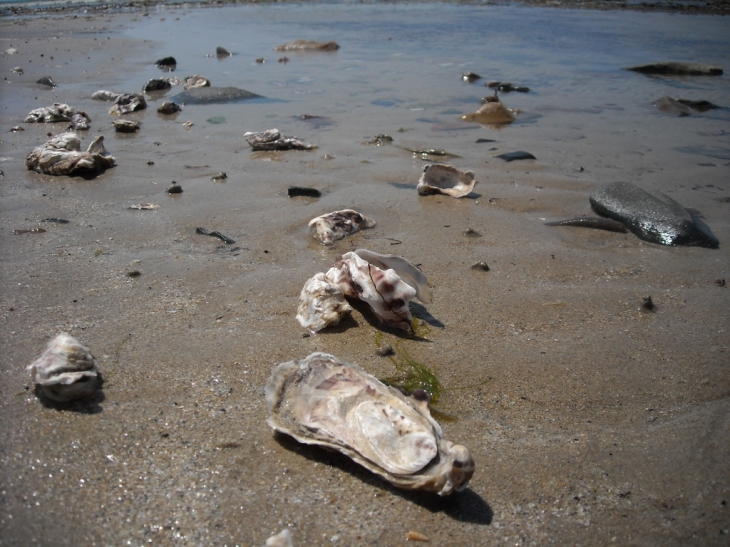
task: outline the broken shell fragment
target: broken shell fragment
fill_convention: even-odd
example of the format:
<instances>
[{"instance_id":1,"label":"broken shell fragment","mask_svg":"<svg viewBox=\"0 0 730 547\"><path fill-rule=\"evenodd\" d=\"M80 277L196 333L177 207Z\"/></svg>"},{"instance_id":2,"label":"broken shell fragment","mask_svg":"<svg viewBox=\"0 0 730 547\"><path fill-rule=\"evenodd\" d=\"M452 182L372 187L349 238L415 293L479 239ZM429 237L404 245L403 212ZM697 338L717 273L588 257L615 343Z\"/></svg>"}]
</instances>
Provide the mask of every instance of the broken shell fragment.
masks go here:
<instances>
[{"instance_id":1,"label":"broken shell fragment","mask_svg":"<svg viewBox=\"0 0 730 547\"><path fill-rule=\"evenodd\" d=\"M116 131L122 133L130 133L138 131L140 128L140 123L136 121L129 120L118 118L111 122Z\"/></svg>"},{"instance_id":2,"label":"broken shell fragment","mask_svg":"<svg viewBox=\"0 0 730 547\"><path fill-rule=\"evenodd\" d=\"M74 175L85 172L90 173L97 173L115 165L115 160L106 150L103 144L104 137L100 135L94 139L85 151L80 151L81 141L75 133L63 133L53 138L41 146L35 148L26 158L26 167L39 173L53 175Z\"/></svg>"},{"instance_id":3,"label":"broken shell fragment","mask_svg":"<svg viewBox=\"0 0 730 547\"><path fill-rule=\"evenodd\" d=\"M427 402L416 400L391 387L386 386L357 365L344 362L331 355L317 352L304 359L283 363L274 368L265 388L269 416L268 423L274 430L291 436L301 443L321 446L342 453L398 488L433 491L442 496L465 489L473 474L475 463L467 447L444 440L440 425L431 417Z\"/></svg>"},{"instance_id":4,"label":"broken shell fragment","mask_svg":"<svg viewBox=\"0 0 730 547\"><path fill-rule=\"evenodd\" d=\"M283 529L282 531L274 535L269 537L266 541L265 547L294 547L293 538L291 533L289 529Z\"/></svg>"},{"instance_id":5,"label":"broken shell fragment","mask_svg":"<svg viewBox=\"0 0 730 547\"><path fill-rule=\"evenodd\" d=\"M98 384L98 370L96 360L86 347L73 337L65 333L61 333L49 343L43 354L26 368L31 372L33 382L39 387L42 394L47 397L56 401L65 402L90 396L96 391Z\"/></svg>"},{"instance_id":6,"label":"broken shell fragment","mask_svg":"<svg viewBox=\"0 0 730 547\"><path fill-rule=\"evenodd\" d=\"M323 245L331 245L336 241L363 229L375 227L376 223L373 219L369 218L354 210L350 209L335 211L312 219L308 224L309 230L313 237Z\"/></svg>"},{"instance_id":7,"label":"broken shell fragment","mask_svg":"<svg viewBox=\"0 0 730 547\"><path fill-rule=\"evenodd\" d=\"M205 87L211 87L211 82L207 78L197 75L192 75L184 78L183 83L183 88L185 89Z\"/></svg>"},{"instance_id":8,"label":"broken shell fragment","mask_svg":"<svg viewBox=\"0 0 730 547\"><path fill-rule=\"evenodd\" d=\"M86 113L81 111L76 111L71 117L70 123L67 130L72 131L89 130L89 125L91 121L90 117Z\"/></svg>"},{"instance_id":9,"label":"broken shell fragment","mask_svg":"<svg viewBox=\"0 0 730 547\"><path fill-rule=\"evenodd\" d=\"M74 111L69 105L62 103L54 103L53 105L32 110L25 119L25 123L53 123L65 121L70 121Z\"/></svg>"},{"instance_id":10,"label":"broken shell fragment","mask_svg":"<svg viewBox=\"0 0 730 547\"><path fill-rule=\"evenodd\" d=\"M352 309L345 299L342 289L336 284L331 282L325 273L320 272L306 282L300 294L299 304L296 317L300 324L311 332L317 332L329 326L338 325L342 319L351 313Z\"/></svg>"},{"instance_id":11,"label":"broken shell fragment","mask_svg":"<svg viewBox=\"0 0 730 547\"><path fill-rule=\"evenodd\" d=\"M471 193L477 182L473 171L462 171L450 165L442 164L433 164L431 165L426 165L417 187L419 195L445 194L455 198L461 198Z\"/></svg>"},{"instance_id":12,"label":"broken shell fragment","mask_svg":"<svg viewBox=\"0 0 730 547\"><path fill-rule=\"evenodd\" d=\"M245 132L244 137L255 152L256 151L291 150L309 150L317 147L315 145L309 144L296 137L287 137L282 135L277 128L259 132Z\"/></svg>"},{"instance_id":13,"label":"broken shell fragment","mask_svg":"<svg viewBox=\"0 0 730 547\"><path fill-rule=\"evenodd\" d=\"M135 92L135 93L120 94L115 100L114 105L109 109L109 114L115 116L144 109L147 107L146 101L143 95Z\"/></svg>"}]
</instances>

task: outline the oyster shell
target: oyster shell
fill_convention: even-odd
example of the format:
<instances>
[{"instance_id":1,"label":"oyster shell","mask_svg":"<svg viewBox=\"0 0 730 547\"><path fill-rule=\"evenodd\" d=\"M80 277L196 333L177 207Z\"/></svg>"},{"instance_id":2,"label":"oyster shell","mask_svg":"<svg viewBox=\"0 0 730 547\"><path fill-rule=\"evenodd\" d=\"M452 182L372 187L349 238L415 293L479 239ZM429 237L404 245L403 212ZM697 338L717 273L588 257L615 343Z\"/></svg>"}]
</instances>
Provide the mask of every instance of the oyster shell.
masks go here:
<instances>
[{"instance_id":1,"label":"oyster shell","mask_svg":"<svg viewBox=\"0 0 730 547\"><path fill-rule=\"evenodd\" d=\"M336 241L363 229L375 227L376 223L373 219L367 217L352 209L345 209L322 215L311 220L308 225L310 232L315 239L324 245L331 245Z\"/></svg>"},{"instance_id":2,"label":"oyster shell","mask_svg":"<svg viewBox=\"0 0 730 547\"><path fill-rule=\"evenodd\" d=\"M274 128L261 132L245 132L244 137L247 141L254 151L294 150L308 150L316 148L316 146L305 142L297 137L287 137L282 135L278 129Z\"/></svg>"},{"instance_id":3,"label":"oyster shell","mask_svg":"<svg viewBox=\"0 0 730 547\"><path fill-rule=\"evenodd\" d=\"M65 402L90 396L96 391L98 384L98 370L96 360L86 347L81 344L78 340L66 333L61 333L50 342L42 355L27 367L31 374L34 383L39 386L41 393L47 397L56 401Z\"/></svg>"},{"instance_id":4,"label":"oyster shell","mask_svg":"<svg viewBox=\"0 0 730 547\"><path fill-rule=\"evenodd\" d=\"M74 175L84 172L96 173L114 165L115 160L106 150L103 144L103 136L97 136L88 147L86 151L80 151L80 140L75 133L63 133L51 139L41 146L35 148L26 158L26 167L40 173L54 175Z\"/></svg>"},{"instance_id":5,"label":"oyster shell","mask_svg":"<svg viewBox=\"0 0 730 547\"><path fill-rule=\"evenodd\" d=\"M285 528L279 533L269 537L266 541L265 547L294 547L293 538L290 530Z\"/></svg>"},{"instance_id":6,"label":"oyster shell","mask_svg":"<svg viewBox=\"0 0 730 547\"><path fill-rule=\"evenodd\" d=\"M358 366L344 362L331 355L317 352L304 359L283 363L274 368L265 388L265 392L269 415L268 422L273 429L291 436L302 443L318 445L339 451L395 486L406 489L422 489L445 495L465 489L473 474L475 465L468 449L445 440L440 426L431 416L426 401L418 401L386 386Z\"/></svg>"},{"instance_id":7,"label":"oyster shell","mask_svg":"<svg viewBox=\"0 0 730 547\"><path fill-rule=\"evenodd\" d=\"M174 114L180 112L182 109L182 107L173 101L165 101L157 110L158 113L166 115Z\"/></svg>"},{"instance_id":8,"label":"oyster shell","mask_svg":"<svg viewBox=\"0 0 730 547\"><path fill-rule=\"evenodd\" d=\"M54 103L53 105L32 110L27 116L25 120L26 123L52 123L64 121L70 121L72 116L75 112L69 105L62 103Z\"/></svg>"},{"instance_id":9,"label":"oyster shell","mask_svg":"<svg viewBox=\"0 0 730 547\"><path fill-rule=\"evenodd\" d=\"M317 332L331 325L337 325L343 317L350 314L352 309L345 299L342 289L336 284L331 282L324 273L320 272L306 282L300 294L298 310L296 318L302 326L313 332Z\"/></svg>"},{"instance_id":10,"label":"oyster shell","mask_svg":"<svg viewBox=\"0 0 730 547\"><path fill-rule=\"evenodd\" d=\"M114 101L122 94L114 92L105 90L98 90L91 95L91 98L95 100L107 101L109 102Z\"/></svg>"},{"instance_id":11,"label":"oyster shell","mask_svg":"<svg viewBox=\"0 0 730 547\"><path fill-rule=\"evenodd\" d=\"M183 88L185 89L205 87L211 87L211 82L206 78L198 75L194 75L185 77L183 81Z\"/></svg>"},{"instance_id":12,"label":"oyster shell","mask_svg":"<svg viewBox=\"0 0 730 547\"><path fill-rule=\"evenodd\" d=\"M442 164L434 164L430 165L426 165L417 187L418 195L445 194L457 198L463 197L469 194L473 189L477 182L473 171L462 171L450 165Z\"/></svg>"},{"instance_id":13,"label":"oyster shell","mask_svg":"<svg viewBox=\"0 0 730 547\"><path fill-rule=\"evenodd\" d=\"M146 100L142 94L134 92L135 93L128 93L119 95L114 101L113 106L109 109L109 114L115 116L144 109L147 107Z\"/></svg>"},{"instance_id":14,"label":"oyster shell","mask_svg":"<svg viewBox=\"0 0 730 547\"><path fill-rule=\"evenodd\" d=\"M71 117L70 123L67 130L72 131L89 130L90 126L89 125L91 121L90 117L86 113L82 111L76 111Z\"/></svg>"}]
</instances>

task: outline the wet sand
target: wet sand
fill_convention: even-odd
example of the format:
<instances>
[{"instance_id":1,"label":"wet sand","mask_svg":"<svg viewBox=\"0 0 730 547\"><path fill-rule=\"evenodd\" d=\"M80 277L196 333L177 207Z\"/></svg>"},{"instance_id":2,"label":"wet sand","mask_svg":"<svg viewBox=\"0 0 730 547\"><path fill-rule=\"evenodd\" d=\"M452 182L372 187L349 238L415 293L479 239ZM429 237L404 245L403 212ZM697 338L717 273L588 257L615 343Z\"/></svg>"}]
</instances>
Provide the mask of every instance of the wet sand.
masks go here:
<instances>
[{"instance_id":1,"label":"wet sand","mask_svg":"<svg viewBox=\"0 0 730 547\"><path fill-rule=\"evenodd\" d=\"M376 109L356 91L359 77L366 93L378 93L353 59L341 73L327 70L337 57L292 57L291 63L277 63L273 45L304 36L271 36L261 45L268 62L256 67L256 50L237 51L229 64L204 57L220 44L214 34L185 71L216 75L218 81L283 99L242 106L189 106L173 119L155 113L160 99L128 118L143 122L139 135L112 134L107 104L87 99L93 89L136 90L157 71L149 63L170 54L182 58L187 50L168 51L159 34L146 41L129 30L158 18L162 35L216 10L152 9L148 12L72 14L0 21L2 41L0 203L2 380L0 384L0 545L259 545L286 526L300 545L404 545L411 529L427 536L433 545L724 545L730 532L730 385L728 349L730 229L726 114L689 120L681 131L674 120L637 105L640 122L619 129L610 121L621 109L580 99L581 79L560 93L576 95L573 108L545 90L526 98L501 96L524 111L523 124L499 132L475 126L449 129L469 107L461 89L434 109L428 101L428 75L485 70L476 62L439 67L414 64L409 92L392 98L401 109ZM357 364L381 379L399 373L393 362L376 354L378 343L394 346L398 363L410 358L433 369L444 387L437 407L446 438L470 447L478 467L467 491L446 498L397 490L342 457L274 436L267 424L263 387L273 366L321 350ZM294 318L300 289L308 277L325 270L343 253L360 247L401 255L420 265L434 289L434 303L412 308L425 334L420 341L384 329L360 306L343 326L307 337ZM545 228L544 221L590 213L587 196L600 184L623 179L667 193L684 205L699 210L720 241L720 249L662 247L622 234L567 227ZM101 133L118 166L91 180L40 175L25 168L24 156L65 126L22 123L30 109L62 101L91 114L92 128L82 143ZM79 338L99 360L104 387L93 401L59 409L40 404L25 368L63 330ZM415 186L425 161L395 146L365 146L363 141L381 131L401 146L442 148L462 156L451 163L477 172L476 194L464 199L417 196ZM326 249L307 237L306 222L320 214L348 206L376 219L379 225ZM320 145L314 152L251 153L241 135L274 126ZM678 84L718 103L725 97L718 82L684 83ZM319 200L285 197L292 183L325 191ZM528 149L538 160L505 163L494 154ZM233 246L194 232L198 225L235 238ZM292 117L306 113L326 116L333 124L316 126ZM32 83L49 74L60 84L51 92ZM686 134L702 151L679 153ZM129 204L159 203L156 211L132 211ZM175 180L185 192L172 197L164 191ZM50 216L71 220L66 226L39 222ZM15 235L11 231L39 227L46 232ZM648 295L657 307L651 313L640 306ZM471 270L475 261L487 261L489 272ZM224 184L210 180L220 170L229 176ZM316 81L302 81L305 65ZM224 125L205 121L224 114Z\"/></svg>"}]
</instances>

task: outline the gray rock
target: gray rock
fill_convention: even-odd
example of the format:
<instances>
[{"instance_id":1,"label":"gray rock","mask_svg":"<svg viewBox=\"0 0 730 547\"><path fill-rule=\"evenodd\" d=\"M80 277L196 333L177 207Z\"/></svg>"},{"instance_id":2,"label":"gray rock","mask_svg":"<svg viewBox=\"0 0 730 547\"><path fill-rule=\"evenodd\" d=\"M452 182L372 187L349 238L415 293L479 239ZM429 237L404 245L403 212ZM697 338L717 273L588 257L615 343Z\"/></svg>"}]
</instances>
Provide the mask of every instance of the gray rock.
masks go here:
<instances>
[{"instance_id":1,"label":"gray rock","mask_svg":"<svg viewBox=\"0 0 730 547\"><path fill-rule=\"evenodd\" d=\"M227 103L236 102L250 99L263 98L263 97L254 93L234 87L210 87L190 88L171 98L179 104L204 104Z\"/></svg>"},{"instance_id":2,"label":"gray rock","mask_svg":"<svg viewBox=\"0 0 730 547\"><path fill-rule=\"evenodd\" d=\"M723 75L723 69L718 66L695 63L679 62L661 62L629 67L626 70L652 75Z\"/></svg>"}]
</instances>

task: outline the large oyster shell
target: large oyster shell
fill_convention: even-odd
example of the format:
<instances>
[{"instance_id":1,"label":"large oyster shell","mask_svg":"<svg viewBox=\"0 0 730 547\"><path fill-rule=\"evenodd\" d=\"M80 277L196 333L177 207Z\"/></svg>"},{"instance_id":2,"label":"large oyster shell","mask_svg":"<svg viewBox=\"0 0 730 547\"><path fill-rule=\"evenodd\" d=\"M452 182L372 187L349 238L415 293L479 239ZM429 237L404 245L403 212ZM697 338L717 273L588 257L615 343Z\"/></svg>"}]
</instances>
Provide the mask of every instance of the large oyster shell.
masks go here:
<instances>
[{"instance_id":1,"label":"large oyster shell","mask_svg":"<svg viewBox=\"0 0 730 547\"><path fill-rule=\"evenodd\" d=\"M344 209L316 217L309 222L309 230L313 237L323 245L331 245L336 241L363 229L374 227L377 221L363 215L357 211L352 209Z\"/></svg>"},{"instance_id":2,"label":"large oyster shell","mask_svg":"<svg viewBox=\"0 0 730 547\"><path fill-rule=\"evenodd\" d=\"M87 172L96 173L114 165L116 160L108 153L103 144L104 137L99 135L91 142L86 151L80 151L81 142L78 136L72 132L67 132L54 137L41 146L35 148L26 158L26 167L43 174L56 175L75 175L81 172Z\"/></svg>"},{"instance_id":3,"label":"large oyster shell","mask_svg":"<svg viewBox=\"0 0 730 547\"><path fill-rule=\"evenodd\" d=\"M273 429L291 436L302 443L318 445L337 450L397 487L408 489L422 489L445 495L465 489L474 471L474 461L467 448L445 440L440 426L431 416L426 402L407 397L397 390L386 386L355 364L349 364L331 355L317 352L304 359L283 363L274 368L264 390L269 413L268 423Z\"/></svg>"},{"instance_id":4,"label":"large oyster shell","mask_svg":"<svg viewBox=\"0 0 730 547\"><path fill-rule=\"evenodd\" d=\"M450 165L442 164L432 164L424 166L424 170L417 186L417 190L420 195L445 194L456 198L460 198L469 194L473 189L477 182L473 171L462 171Z\"/></svg>"},{"instance_id":5,"label":"large oyster shell","mask_svg":"<svg viewBox=\"0 0 730 547\"><path fill-rule=\"evenodd\" d=\"M50 342L43 354L26 368L31 372L33 382L39 387L42 394L51 399L63 402L90 396L95 392L98 384L98 370L96 360L86 347L81 344L78 340L66 333L61 333Z\"/></svg>"}]
</instances>

